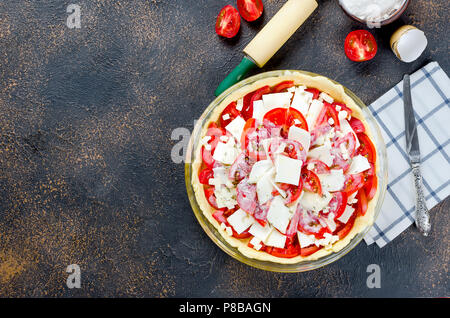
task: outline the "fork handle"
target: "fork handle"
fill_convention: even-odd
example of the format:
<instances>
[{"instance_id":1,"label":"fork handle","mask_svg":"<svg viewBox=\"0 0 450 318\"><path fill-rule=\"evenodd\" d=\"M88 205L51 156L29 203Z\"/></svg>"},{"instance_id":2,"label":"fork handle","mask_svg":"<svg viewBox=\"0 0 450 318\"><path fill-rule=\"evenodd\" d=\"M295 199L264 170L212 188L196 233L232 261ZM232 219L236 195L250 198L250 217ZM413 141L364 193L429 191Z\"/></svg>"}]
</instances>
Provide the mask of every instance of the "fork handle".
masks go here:
<instances>
[{"instance_id":1,"label":"fork handle","mask_svg":"<svg viewBox=\"0 0 450 318\"><path fill-rule=\"evenodd\" d=\"M426 203L423 191L423 186L422 177L419 164L415 164L411 166L414 179L414 183L416 191L416 212L415 223L420 232L425 236L429 235L431 228L430 220L429 216L429 212L426 206Z\"/></svg>"}]
</instances>

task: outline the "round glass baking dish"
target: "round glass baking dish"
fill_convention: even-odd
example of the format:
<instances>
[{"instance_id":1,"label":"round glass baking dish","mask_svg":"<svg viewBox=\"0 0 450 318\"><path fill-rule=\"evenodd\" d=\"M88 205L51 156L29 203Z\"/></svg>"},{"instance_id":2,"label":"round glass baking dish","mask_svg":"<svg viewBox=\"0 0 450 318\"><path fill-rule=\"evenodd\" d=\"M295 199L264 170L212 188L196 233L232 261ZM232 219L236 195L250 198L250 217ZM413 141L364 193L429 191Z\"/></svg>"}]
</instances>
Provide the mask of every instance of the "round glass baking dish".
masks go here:
<instances>
[{"instance_id":1,"label":"round glass baking dish","mask_svg":"<svg viewBox=\"0 0 450 318\"><path fill-rule=\"evenodd\" d=\"M191 181L192 175L198 173L193 168L192 164L195 160L195 152L201 139L201 135L202 127L207 124L213 111L226 97L244 86L252 84L259 80L274 77L281 77L288 74L293 76L296 72L310 76L322 76L313 73L295 70L278 70L259 74L248 78L236 84L228 89L215 99L205 110L197 122L190 139L186 156L185 167L185 179L186 187L191 206L198 221L206 233L221 249L234 258L243 263L260 269L277 272L300 272L307 271L319 268L329 264L339 259L353 249L363 238L373 224L380 212L387 185L387 167L386 150L379 126L370 112L361 100L352 92L344 87L345 92L356 104L361 110L373 135L373 141L377 150L377 166L378 188L379 193L375 208L373 222L369 224L348 243L347 245L337 252L332 253L316 260L299 262L294 264L282 264L250 258L244 255L236 248L230 245L204 215L197 201ZM336 84L340 83L330 80Z\"/></svg>"},{"instance_id":2,"label":"round glass baking dish","mask_svg":"<svg viewBox=\"0 0 450 318\"><path fill-rule=\"evenodd\" d=\"M396 10L386 19L381 21L369 21L361 19L354 15L350 12L346 10L346 8L339 3L341 2L338 2L341 8L348 16L354 20L366 25L370 28L376 27L377 28L384 26L393 22L399 18L401 16L408 6L410 2L410 0L405 0L403 4Z\"/></svg>"}]
</instances>

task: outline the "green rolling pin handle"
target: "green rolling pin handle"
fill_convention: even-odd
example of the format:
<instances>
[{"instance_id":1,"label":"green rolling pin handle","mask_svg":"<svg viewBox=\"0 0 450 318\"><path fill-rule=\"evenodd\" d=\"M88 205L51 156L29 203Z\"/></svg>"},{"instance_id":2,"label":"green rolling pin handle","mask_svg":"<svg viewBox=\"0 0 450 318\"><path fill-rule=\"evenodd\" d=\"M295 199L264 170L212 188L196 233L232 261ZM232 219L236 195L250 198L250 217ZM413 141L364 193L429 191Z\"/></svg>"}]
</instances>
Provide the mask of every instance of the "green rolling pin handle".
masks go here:
<instances>
[{"instance_id":1,"label":"green rolling pin handle","mask_svg":"<svg viewBox=\"0 0 450 318\"><path fill-rule=\"evenodd\" d=\"M215 96L218 96L227 89L238 82L245 77L249 70L256 66L256 65L250 58L246 57L244 57L238 66L232 70L224 80L220 83L218 87L215 91Z\"/></svg>"}]
</instances>

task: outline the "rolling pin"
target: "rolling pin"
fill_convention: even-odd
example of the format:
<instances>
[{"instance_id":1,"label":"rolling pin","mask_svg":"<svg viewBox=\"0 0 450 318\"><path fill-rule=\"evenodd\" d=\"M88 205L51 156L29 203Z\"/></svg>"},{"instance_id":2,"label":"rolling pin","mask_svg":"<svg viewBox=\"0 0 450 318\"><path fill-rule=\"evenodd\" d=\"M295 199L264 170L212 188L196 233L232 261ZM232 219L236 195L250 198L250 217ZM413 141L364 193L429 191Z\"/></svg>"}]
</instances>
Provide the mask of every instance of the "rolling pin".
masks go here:
<instances>
[{"instance_id":1,"label":"rolling pin","mask_svg":"<svg viewBox=\"0 0 450 318\"><path fill-rule=\"evenodd\" d=\"M238 82L246 75L248 71L256 66L263 67L266 63L281 47L304 22L312 13L316 9L318 5L315 0L288 0L274 16L243 50L245 56L238 66L223 80L215 91L216 97L233 85Z\"/></svg>"}]
</instances>

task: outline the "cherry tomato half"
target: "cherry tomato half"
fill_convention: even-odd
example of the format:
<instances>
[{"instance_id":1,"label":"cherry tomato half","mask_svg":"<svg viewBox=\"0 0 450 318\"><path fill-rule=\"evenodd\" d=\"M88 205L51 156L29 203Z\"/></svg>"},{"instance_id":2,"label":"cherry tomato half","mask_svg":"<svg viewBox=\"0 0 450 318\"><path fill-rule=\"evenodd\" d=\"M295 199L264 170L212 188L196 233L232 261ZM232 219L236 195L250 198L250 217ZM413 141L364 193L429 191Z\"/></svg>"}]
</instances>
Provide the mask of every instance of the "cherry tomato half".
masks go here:
<instances>
[{"instance_id":1,"label":"cherry tomato half","mask_svg":"<svg viewBox=\"0 0 450 318\"><path fill-rule=\"evenodd\" d=\"M237 0L237 5L239 12L243 18L247 21L253 21L257 19L262 15L263 9L263 4L261 0Z\"/></svg>"},{"instance_id":2,"label":"cherry tomato half","mask_svg":"<svg viewBox=\"0 0 450 318\"><path fill-rule=\"evenodd\" d=\"M301 172L301 176L303 180L303 186L305 190L322 195L322 189L321 185L320 180L317 175L313 172L309 170L304 167Z\"/></svg>"},{"instance_id":3,"label":"cherry tomato half","mask_svg":"<svg viewBox=\"0 0 450 318\"><path fill-rule=\"evenodd\" d=\"M366 157L370 163L374 163L376 159L376 152L375 148L373 144L369 138L365 133L358 133L357 136L360 143L360 145L356 153Z\"/></svg>"},{"instance_id":4,"label":"cherry tomato half","mask_svg":"<svg viewBox=\"0 0 450 318\"><path fill-rule=\"evenodd\" d=\"M376 55L377 49L377 45L375 39L371 33L365 30L357 30L349 33L345 40L345 52L347 56L350 60L359 62L366 61L372 59Z\"/></svg>"},{"instance_id":5,"label":"cherry tomato half","mask_svg":"<svg viewBox=\"0 0 450 318\"><path fill-rule=\"evenodd\" d=\"M223 7L218 16L216 22L215 30L218 35L228 38L232 38L238 33L240 26L240 18L238 10L230 5L226 5L228 6Z\"/></svg>"}]
</instances>

